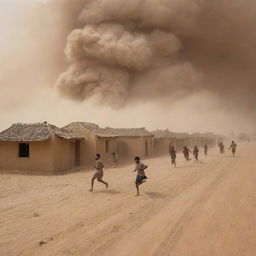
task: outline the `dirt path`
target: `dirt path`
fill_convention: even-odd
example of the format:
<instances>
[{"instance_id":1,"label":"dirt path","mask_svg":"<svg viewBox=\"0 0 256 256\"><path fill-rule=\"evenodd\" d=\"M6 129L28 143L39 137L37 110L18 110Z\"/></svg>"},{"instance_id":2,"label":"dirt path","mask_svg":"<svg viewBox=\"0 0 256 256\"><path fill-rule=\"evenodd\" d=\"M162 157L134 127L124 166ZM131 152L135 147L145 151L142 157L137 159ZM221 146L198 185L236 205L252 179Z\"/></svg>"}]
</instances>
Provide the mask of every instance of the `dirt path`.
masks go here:
<instances>
[{"instance_id":1,"label":"dirt path","mask_svg":"<svg viewBox=\"0 0 256 256\"><path fill-rule=\"evenodd\" d=\"M255 239L256 235L256 145L252 144L240 145L238 157L232 158L229 153L221 156L216 152L211 152L207 158L203 156L199 164L192 161L186 163L180 155L177 168L171 168L168 157L144 161L151 166L147 172L149 179L141 188L142 196L135 197L133 166L105 170L105 178L110 184L110 188L106 191L100 184L96 184L94 193L88 192L89 184L92 173L84 172L61 176L50 177L11 175L0 175L0 255L7 256L27 255L46 256L78 255L89 256L183 256L232 256L254 256L256 249Z\"/></svg>"}]
</instances>

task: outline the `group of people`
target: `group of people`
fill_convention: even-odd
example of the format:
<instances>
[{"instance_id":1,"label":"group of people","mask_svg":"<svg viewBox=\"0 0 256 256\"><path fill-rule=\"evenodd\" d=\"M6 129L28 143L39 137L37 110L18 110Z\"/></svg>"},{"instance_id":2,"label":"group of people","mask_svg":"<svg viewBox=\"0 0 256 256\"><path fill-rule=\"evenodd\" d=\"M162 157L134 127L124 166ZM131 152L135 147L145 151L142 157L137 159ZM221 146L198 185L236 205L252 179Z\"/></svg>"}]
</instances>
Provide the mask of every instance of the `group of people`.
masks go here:
<instances>
[{"instance_id":1,"label":"group of people","mask_svg":"<svg viewBox=\"0 0 256 256\"><path fill-rule=\"evenodd\" d=\"M137 192L137 195L140 195L139 186L145 182L147 178L145 174L145 169L149 168L148 167L148 166L141 162L140 157L136 156L134 159L136 164L134 171L135 172L137 172L136 181L135 179L135 184ZM94 181L97 179L98 182L103 183L108 189L108 183L105 181L103 179L104 172L103 171L104 165L102 161L101 160L101 156L100 154L96 154L95 161L95 167L96 171L93 176L91 182L91 188L92 189L88 190L92 192L94 188ZM116 156L118 155L115 152L115 156ZM116 161L116 157L115 157L115 159Z\"/></svg>"},{"instance_id":2,"label":"group of people","mask_svg":"<svg viewBox=\"0 0 256 256\"><path fill-rule=\"evenodd\" d=\"M197 146L194 147L193 152L191 152L191 150L186 146L184 146L183 151L184 158L188 161L191 160L190 157L190 153L193 153L193 155L195 159L198 163L199 160L198 158L199 156L199 150ZM171 146L169 150L169 154L171 158L171 164L175 166L176 168L176 151L174 147L175 146ZM204 146L204 151L207 156L208 149L207 145Z\"/></svg>"},{"instance_id":3,"label":"group of people","mask_svg":"<svg viewBox=\"0 0 256 256\"><path fill-rule=\"evenodd\" d=\"M232 141L230 146L229 149L231 149L233 156L235 156L237 145L234 141ZM218 145L221 155L222 154L225 152L225 144L224 146L223 142L219 142Z\"/></svg>"},{"instance_id":4,"label":"group of people","mask_svg":"<svg viewBox=\"0 0 256 256\"><path fill-rule=\"evenodd\" d=\"M134 159L136 165L134 171L134 172L138 172L137 173L135 184L138 196L140 193L139 186L145 182L146 182L147 176L145 175L145 171L148 167L148 166L141 162L140 157L136 156ZM89 191L93 192L94 186L94 181L97 179L98 182L103 183L108 189L108 183L103 180L103 175L104 175L103 171L104 165L102 161L101 162L101 158L100 154L96 154L95 161L95 167L96 171L93 176L91 182L91 188ZM188 161L191 160L190 157L190 153L194 153L193 154L194 157L197 162L199 161L198 156L199 158L199 150L197 146L194 147L193 152L186 146L184 146L183 151L184 158ZM169 150L169 154L171 158L171 164L175 166L176 168L176 151L174 147L175 146L170 146ZM115 166L118 164L119 157L118 157L117 153L113 152L112 155L112 159ZM231 149L234 157L236 150L237 146L235 142L233 140L232 142L229 149ZM221 142L219 142L218 145L220 149L220 154L224 153L224 144ZM204 144L204 154L207 155L208 153L208 146Z\"/></svg>"}]
</instances>

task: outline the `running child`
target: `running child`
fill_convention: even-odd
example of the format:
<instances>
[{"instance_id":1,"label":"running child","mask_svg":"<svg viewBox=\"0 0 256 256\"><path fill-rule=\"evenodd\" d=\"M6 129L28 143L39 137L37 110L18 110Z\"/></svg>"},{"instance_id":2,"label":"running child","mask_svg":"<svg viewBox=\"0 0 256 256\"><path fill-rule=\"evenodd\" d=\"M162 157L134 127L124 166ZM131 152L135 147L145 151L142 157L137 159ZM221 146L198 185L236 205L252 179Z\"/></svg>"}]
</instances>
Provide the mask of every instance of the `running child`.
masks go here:
<instances>
[{"instance_id":1,"label":"running child","mask_svg":"<svg viewBox=\"0 0 256 256\"><path fill-rule=\"evenodd\" d=\"M235 142L233 140L229 148L229 149L233 150L232 151L233 156L235 156L237 146Z\"/></svg>"},{"instance_id":2,"label":"running child","mask_svg":"<svg viewBox=\"0 0 256 256\"><path fill-rule=\"evenodd\" d=\"M171 157L171 164L175 166L176 168L176 152L174 147L173 145L170 149L170 152L169 153Z\"/></svg>"},{"instance_id":3,"label":"running child","mask_svg":"<svg viewBox=\"0 0 256 256\"><path fill-rule=\"evenodd\" d=\"M136 156L134 159L136 164L134 172L137 172L137 176L135 182L136 187L137 191L137 195L140 195L139 186L145 182L146 182L147 176L146 178L145 171L143 171L149 167L147 166L140 161L140 157Z\"/></svg>"},{"instance_id":4,"label":"running child","mask_svg":"<svg viewBox=\"0 0 256 256\"><path fill-rule=\"evenodd\" d=\"M94 181L96 178L98 182L103 183L106 187L107 189L108 187L108 183L102 180L104 174L103 171L104 165L102 161L100 159L100 154L96 154L95 161L96 159L95 163L95 167L96 171L93 176L91 182L91 189L88 191L92 192L93 190L94 185Z\"/></svg>"},{"instance_id":5,"label":"running child","mask_svg":"<svg viewBox=\"0 0 256 256\"><path fill-rule=\"evenodd\" d=\"M185 146L183 150L183 152L184 156L187 161L191 160L189 157L189 153L191 153L191 150L186 147L188 146Z\"/></svg>"},{"instance_id":6,"label":"running child","mask_svg":"<svg viewBox=\"0 0 256 256\"><path fill-rule=\"evenodd\" d=\"M198 162L199 150L197 146L195 146L193 150L193 154L196 161Z\"/></svg>"}]
</instances>

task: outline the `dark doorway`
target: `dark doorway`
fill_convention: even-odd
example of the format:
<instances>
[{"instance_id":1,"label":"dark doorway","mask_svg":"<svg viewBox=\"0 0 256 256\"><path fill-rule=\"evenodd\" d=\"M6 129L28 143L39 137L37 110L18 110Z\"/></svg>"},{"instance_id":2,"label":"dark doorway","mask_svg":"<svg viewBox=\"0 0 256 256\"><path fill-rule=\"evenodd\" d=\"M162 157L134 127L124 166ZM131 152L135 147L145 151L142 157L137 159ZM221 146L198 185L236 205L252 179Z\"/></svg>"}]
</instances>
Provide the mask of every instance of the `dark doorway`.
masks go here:
<instances>
[{"instance_id":1,"label":"dark doorway","mask_svg":"<svg viewBox=\"0 0 256 256\"><path fill-rule=\"evenodd\" d=\"M19 143L19 157L22 158L29 158L29 152L30 154L29 149L29 143Z\"/></svg>"},{"instance_id":2,"label":"dark doorway","mask_svg":"<svg viewBox=\"0 0 256 256\"><path fill-rule=\"evenodd\" d=\"M109 153L109 141L105 141L105 152L108 153Z\"/></svg>"},{"instance_id":3,"label":"dark doorway","mask_svg":"<svg viewBox=\"0 0 256 256\"><path fill-rule=\"evenodd\" d=\"M146 139L145 144L145 156L148 156L148 141Z\"/></svg>"},{"instance_id":4,"label":"dark doorway","mask_svg":"<svg viewBox=\"0 0 256 256\"><path fill-rule=\"evenodd\" d=\"M75 164L76 166L80 166L80 141L76 141L75 144Z\"/></svg>"}]
</instances>

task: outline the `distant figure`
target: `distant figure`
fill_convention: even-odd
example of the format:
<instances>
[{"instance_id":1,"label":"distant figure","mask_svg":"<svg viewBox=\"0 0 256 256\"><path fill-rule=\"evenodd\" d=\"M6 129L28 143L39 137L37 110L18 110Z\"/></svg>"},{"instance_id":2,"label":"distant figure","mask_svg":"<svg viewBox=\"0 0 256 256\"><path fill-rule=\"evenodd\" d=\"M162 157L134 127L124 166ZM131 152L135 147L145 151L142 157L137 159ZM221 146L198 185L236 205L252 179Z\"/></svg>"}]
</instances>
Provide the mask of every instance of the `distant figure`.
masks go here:
<instances>
[{"instance_id":1,"label":"distant figure","mask_svg":"<svg viewBox=\"0 0 256 256\"><path fill-rule=\"evenodd\" d=\"M189 153L191 153L191 150L186 147L188 146L185 146L183 150L183 152L184 156L187 161L191 160L189 157Z\"/></svg>"},{"instance_id":2,"label":"distant figure","mask_svg":"<svg viewBox=\"0 0 256 256\"><path fill-rule=\"evenodd\" d=\"M235 156L237 146L235 142L233 140L229 148L229 149L233 150L232 151L233 156Z\"/></svg>"},{"instance_id":3,"label":"distant figure","mask_svg":"<svg viewBox=\"0 0 256 256\"><path fill-rule=\"evenodd\" d=\"M94 180L97 179L97 181L102 183L105 184L106 188L108 188L108 183L102 180L103 176L103 171L104 165L102 161L100 159L100 154L96 154L95 160L96 160L95 164L94 168L95 166L96 171L92 178L91 183L91 189L88 191L93 191L94 184Z\"/></svg>"},{"instance_id":4,"label":"distant figure","mask_svg":"<svg viewBox=\"0 0 256 256\"><path fill-rule=\"evenodd\" d=\"M175 166L176 168L176 152L174 147L173 145L170 149L170 152L169 153L171 157L171 164Z\"/></svg>"},{"instance_id":5,"label":"distant figure","mask_svg":"<svg viewBox=\"0 0 256 256\"><path fill-rule=\"evenodd\" d=\"M221 154L223 154L225 149L225 147L223 143L224 142L219 142L218 144L220 151Z\"/></svg>"},{"instance_id":6,"label":"distant figure","mask_svg":"<svg viewBox=\"0 0 256 256\"><path fill-rule=\"evenodd\" d=\"M204 145L204 154L207 155L208 153L208 146L206 145Z\"/></svg>"},{"instance_id":7,"label":"distant figure","mask_svg":"<svg viewBox=\"0 0 256 256\"><path fill-rule=\"evenodd\" d=\"M137 195L141 194L140 193L139 188L139 186L145 182L146 182L147 176L146 178L145 171L143 170L147 169L148 166L147 166L141 162L139 157L137 156L134 158L136 165L134 172L137 172L137 175L135 183L137 191Z\"/></svg>"},{"instance_id":8,"label":"distant figure","mask_svg":"<svg viewBox=\"0 0 256 256\"><path fill-rule=\"evenodd\" d=\"M198 163L199 150L197 146L195 146L193 150L193 153L194 157Z\"/></svg>"},{"instance_id":9,"label":"distant figure","mask_svg":"<svg viewBox=\"0 0 256 256\"><path fill-rule=\"evenodd\" d=\"M115 152L113 152L112 155L112 161L115 167L117 167L118 166L119 158L118 154Z\"/></svg>"}]
</instances>

